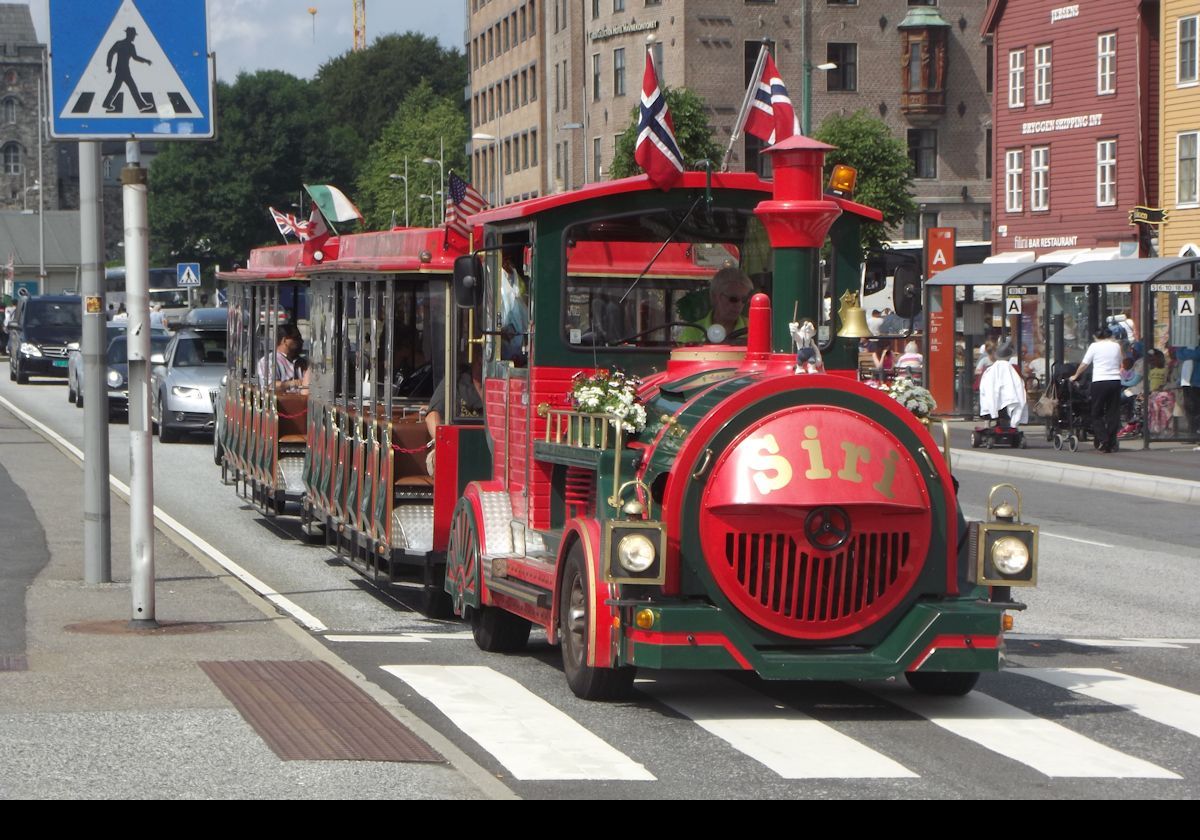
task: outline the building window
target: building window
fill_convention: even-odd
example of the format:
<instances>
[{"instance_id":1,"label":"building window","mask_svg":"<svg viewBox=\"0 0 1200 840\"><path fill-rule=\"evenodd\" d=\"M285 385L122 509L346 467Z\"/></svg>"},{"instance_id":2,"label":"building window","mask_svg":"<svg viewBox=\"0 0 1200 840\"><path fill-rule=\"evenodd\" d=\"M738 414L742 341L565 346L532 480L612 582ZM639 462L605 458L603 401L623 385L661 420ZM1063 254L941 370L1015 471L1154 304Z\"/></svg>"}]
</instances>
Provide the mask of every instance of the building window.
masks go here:
<instances>
[{"instance_id":1,"label":"building window","mask_svg":"<svg viewBox=\"0 0 1200 840\"><path fill-rule=\"evenodd\" d=\"M529 4L529 33L531 37L537 34L537 21L536 0L532 0Z\"/></svg>"},{"instance_id":2,"label":"building window","mask_svg":"<svg viewBox=\"0 0 1200 840\"><path fill-rule=\"evenodd\" d=\"M613 0L613 13L621 12L625 11L625 0Z\"/></svg>"},{"instance_id":3,"label":"building window","mask_svg":"<svg viewBox=\"0 0 1200 840\"><path fill-rule=\"evenodd\" d=\"M990 180L993 175L993 162L992 158L993 148L993 129L989 127L985 132L985 163L984 170L986 179Z\"/></svg>"},{"instance_id":4,"label":"building window","mask_svg":"<svg viewBox=\"0 0 1200 840\"><path fill-rule=\"evenodd\" d=\"M1005 211L1012 213L1023 211L1023 150L1008 150L1006 154L1005 179Z\"/></svg>"},{"instance_id":5,"label":"building window","mask_svg":"<svg viewBox=\"0 0 1200 840\"><path fill-rule=\"evenodd\" d=\"M599 181L603 177L601 151L601 138L597 137L593 139L593 164L592 171L594 180Z\"/></svg>"},{"instance_id":6,"label":"building window","mask_svg":"<svg viewBox=\"0 0 1200 840\"><path fill-rule=\"evenodd\" d=\"M523 41L528 37L527 30L526 10L523 6L519 11L520 29L520 40Z\"/></svg>"},{"instance_id":7,"label":"building window","mask_svg":"<svg viewBox=\"0 0 1200 840\"><path fill-rule=\"evenodd\" d=\"M1097 206L1114 206L1116 202L1116 139L1098 141L1097 146L1097 153L1096 200Z\"/></svg>"},{"instance_id":8,"label":"building window","mask_svg":"<svg viewBox=\"0 0 1200 840\"><path fill-rule=\"evenodd\" d=\"M600 101L601 92L601 66L599 53L592 56L592 85L593 101Z\"/></svg>"},{"instance_id":9,"label":"building window","mask_svg":"<svg viewBox=\"0 0 1200 840\"><path fill-rule=\"evenodd\" d=\"M17 122L17 103L15 99L11 98L6 98L3 103L3 122L11 124Z\"/></svg>"},{"instance_id":10,"label":"building window","mask_svg":"<svg viewBox=\"0 0 1200 840\"><path fill-rule=\"evenodd\" d=\"M1200 206L1200 169L1197 164L1199 131L1179 134L1177 138L1177 186L1176 205L1181 206Z\"/></svg>"},{"instance_id":11,"label":"building window","mask_svg":"<svg viewBox=\"0 0 1200 840\"><path fill-rule=\"evenodd\" d=\"M993 93L994 85L995 62L994 45L990 43L986 44L985 66L986 74L985 89L988 94Z\"/></svg>"},{"instance_id":12,"label":"building window","mask_svg":"<svg viewBox=\"0 0 1200 840\"><path fill-rule=\"evenodd\" d=\"M858 4L858 0L827 0L827 5L834 6L853 6Z\"/></svg>"},{"instance_id":13,"label":"building window","mask_svg":"<svg viewBox=\"0 0 1200 840\"><path fill-rule=\"evenodd\" d=\"M535 63L529 67L528 73L529 81L529 95L530 101L537 101L537 95L538 86L537 81L537 68Z\"/></svg>"},{"instance_id":14,"label":"building window","mask_svg":"<svg viewBox=\"0 0 1200 840\"><path fill-rule=\"evenodd\" d=\"M558 112L561 106L560 93L560 74L561 68L557 61L554 66L554 85L555 89L554 96L554 112Z\"/></svg>"},{"instance_id":15,"label":"building window","mask_svg":"<svg viewBox=\"0 0 1200 840\"><path fill-rule=\"evenodd\" d=\"M937 132L933 129L909 129L908 134L908 140L909 156L913 166L914 177L921 179L931 179L937 177Z\"/></svg>"},{"instance_id":16,"label":"building window","mask_svg":"<svg viewBox=\"0 0 1200 840\"><path fill-rule=\"evenodd\" d=\"M8 143L3 148L2 152L4 173L11 175L19 175L22 171L22 155L20 146L15 143Z\"/></svg>"},{"instance_id":17,"label":"building window","mask_svg":"<svg viewBox=\"0 0 1200 840\"><path fill-rule=\"evenodd\" d=\"M592 20L597 19L600 15L600 0L592 0Z\"/></svg>"},{"instance_id":18,"label":"building window","mask_svg":"<svg viewBox=\"0 0 1200 840\"><path fill-rule=\"evenodd\" d=\"M1023 49L1010 51L1009 56L1008 91L1008 103L1010 108L1025 107L1025 54Z\"/></svg>"},{"instance_id":19,"label":"building window","mask_svg":"<svg viewBox=\"0 0 1200 840\"><path fill-rule=\"evenodd\" d=\"M655 68L656 75L660 88L666 87L666 76L663 64L664 60L663 43L657 40L650 47Z\"/></svg>"},{"instance_id":20,"label":"building window","mask_svg":"<svg viewBox=\"0 0 1200 840\"><path fill-rule=\"evenodd\" d=\"M857 43L828 43L827 48L827 60L837 66L826 73L828 91L857 91Z\"/></svg>"},{"instance_id":21,"label":"building window","mask_svg":"<svg viewBox=\"0 0 1200 840\"><path fill-rule=\"evenodd\" d=\"M613 52L613 72L614 96L624 96L626 92L625 83L625 48L616 48Z\"/></svg>"},{"instance_id":22,"label":"building window","mask_svg":"<svg viewBox=\"0 0 1200 840\"><path fill-rule=\"evenodd\" d=\"M1052 49L1050 45L1036 46L1034 57L1035 63L1035 79L1034 100L1035 104L1048 104L1051 100L1051 53Z\"/></svg>"},{"instance_id":23,"label":"building window","mask_svg":"<svg viewBox=\"0 0 1200 840\"><path fill-rule=\"evenodd\" d=\"M524 105L528 103L528 71L523 71L520 76L521 104Z\"/></svg>"},{"instance_id":24,"label":"building window","mask_svg":"<svg viewBox=\"0 0 1200 840\"><path fill-rule=\"evenodd\" d=\"M939 213L935 211L923 211L919 213L905 215L903 224L902 235L904 239L913 240L923 239L926 232L931 228L939 226Z\"/></svg>"},{"instance_id":25,"label":"building window","mask_svg":"<svg viewBox=\"0 0 1200 840\"><path fill-rule=\"evenodd\" d=\"M1116 33L1106 33L1098 36L1097 57L1097 94L1102 95L1114 94L1116 90Z\"/></svg>"},{"instance_id":26,"label":"building window","mask_svg":"<svg viewBox=\"0 0 1200 840\"><path fill-rule=\"evenodd\" d=\"M1178 19L1177 68L1177 84L1195 84L1198 80L1197 48L1198 44L1198 24L1200 16L1192 16Z\"/></svg>"},{"instance_id":27,"label":"building window","mask_svg":"<svg viewBox=\"0 0 1200 840\"><path fill-rule=\"evenodd\" d=\"M1049 194L1049 147L1036 147L1031 150L1031 211L1045 211L1050 209Z\"/></svg>"},{"instance_id":28,"label":"building window","mask_svg":"<svg viewBox=\"0 0 1200 840\"><path fill-rule=\"evenodd\" d=\"M538 131L535 129L530 132L530 163L533 167L538 165Z\"/></svg>"}]
</instances>

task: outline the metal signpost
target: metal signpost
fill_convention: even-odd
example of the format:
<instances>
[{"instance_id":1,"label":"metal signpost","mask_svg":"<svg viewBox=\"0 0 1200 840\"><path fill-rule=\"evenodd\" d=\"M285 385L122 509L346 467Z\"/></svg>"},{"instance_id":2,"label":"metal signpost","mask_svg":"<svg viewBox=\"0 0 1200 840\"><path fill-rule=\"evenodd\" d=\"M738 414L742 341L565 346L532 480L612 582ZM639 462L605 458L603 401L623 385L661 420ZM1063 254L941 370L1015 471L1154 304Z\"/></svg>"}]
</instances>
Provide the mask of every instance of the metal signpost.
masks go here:
<instances>
[{"instance_id":1,"label":"metal signpost","mask_svg":"<svg viewBox=\"0 0 1200 840\"><path fill-rule=\"evenodd\" d=\"M85 580L98 583L111 579L109 552L107 401L104 358L105 313L98 139L125 139L127 164L122 172L128 320L132 619L135 626L155 624L154 581L152 452L149 370L150 366L149 271L146 170L140 166L140 140L210 139L215 135L214 68L209 49L206 0L158 0L49 0L50 46L49 63L51 136L80 141L82 265L85 430ZM191 264L198 283L200 266Z\"/></svg>"}]
</instances>

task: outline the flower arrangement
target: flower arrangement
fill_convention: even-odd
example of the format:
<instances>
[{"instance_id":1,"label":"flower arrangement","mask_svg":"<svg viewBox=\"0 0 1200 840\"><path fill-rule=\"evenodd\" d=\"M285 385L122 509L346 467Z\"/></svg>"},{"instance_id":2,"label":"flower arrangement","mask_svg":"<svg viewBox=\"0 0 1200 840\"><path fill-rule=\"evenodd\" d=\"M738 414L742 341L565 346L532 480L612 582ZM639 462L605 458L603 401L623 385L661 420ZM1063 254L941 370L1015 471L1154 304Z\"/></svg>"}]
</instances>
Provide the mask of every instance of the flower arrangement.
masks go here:
<instances>
[{"instance_id":1,"label":"flower arrangement","mask_svg":"<svg viewBox=\"0 0 1200 840\"><path fill-rule=\"evenodd\" d=\"M909 377L897 377L885 391L890 396L919 418L928 418L936 408L936 403L929 390L915 384Z\"/></svg>"},{"instance_id":2,"label":"flower arrangement","mask_svg":"<svg viewBox=\"0 0 1200 840\"><path fill-rule=\"evenodd\" d=\"M646 424L646 408L637 401L637 390L642 383L638 378L626 375L620 371L599 370L590 375L580 372L573 377L570 400L576 411L605 415L613 427L635 434L643 430Z\"/></svg>"}]
</instances>

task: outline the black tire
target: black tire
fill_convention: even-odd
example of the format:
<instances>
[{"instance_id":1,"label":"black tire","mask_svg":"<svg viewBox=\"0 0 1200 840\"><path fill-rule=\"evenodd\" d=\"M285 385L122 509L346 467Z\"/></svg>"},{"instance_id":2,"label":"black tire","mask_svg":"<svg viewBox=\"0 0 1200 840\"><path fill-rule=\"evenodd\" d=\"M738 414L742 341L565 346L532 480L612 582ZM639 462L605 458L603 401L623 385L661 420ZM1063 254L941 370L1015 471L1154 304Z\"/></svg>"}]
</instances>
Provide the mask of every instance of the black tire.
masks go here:
<instances>
[{"instance_id":1,"label":"black tire","mask_svg":"<svg viewBox=\"0 0 1200 840\"><path fill-rule=\"evenodd\" d=\"M428 618L448 620L454 617L452 600L450 594L440 587L425 585L422 590L418 606L420 612ZM524 647L524 641L520 646Z\"/></svg>"},{"instance_id":2,"label":"black tire","mask_svg":"<svg viewBox=\"0 0 1200 840\"><path fill-rule=\"evenodd\" d=\"M77 392L72 388L69 379L68 384L67 400L71 403L75 403L76 397Z\"/></svg>"},{"instance_id":3,"label":"black tire","mask_svg":"<svg viewBox=\"0 0 1200 840\"><path fill-rule=\"evenodd\" d=\"M161 444L172 444L178 442L180 438L180 433L171 428L167 422L160 403L160 409L159 411L160 419L157 425L157 433Z\"/></svg>"},{"instance_id":4,"label":"black tire","mask_svg":"<svg viewBox=\"0 0 1200 840\"><path fill-rule=\"evenodd\" d=\"M218 466L223 465L223 458L224 450L220 435L217 429L214 429L213 438L213 457L214 463Z\"/></svg>"},{"instance_id":5,"label":"black tire","mask_svg":"<svg viewBox=\"0 0 1200 840\"><path fill-rule=\"evenodd\" d=\"M77 391L75 395L75 404L76 408L82 409L84 406L84 397L81 391Z\"/></svg>"},{"instance_id":6,"label":"black tire","mask_svg":"<svg viewBox=\"0 0 1200 840\"><path fill-rule=\"evenodd\" d=\"M17 378L14 366L15 362L10 360L9 369L10 381L16 382Z\"/></svg>"},{"instance_id":7,"label":"black tire","mask_svg":"<svg viewBox=\"0 0 1200 840\"><path fill-rule=\"evenodd\" d=\"M470 621L474 640L480 649L488 652L501 653L519 652L526 646L532 626L529 621L499 608L486 606L479 609L470 608Z\"/></svg>"},{"instance_id":8,"label":"black tire","mask_svg":"<svg viewBox=\"0 0 1200 840\"><path fill-rule=\"evenodd\" d=\"M1053 440L1053 445L1055 450L1060 450L1063 448L1064 442L1063 436L1060 434L1055 434Z\"/></svg>"},{"instance_id":9,"label":"black tire","mask_svg":"<svg viewBox=\"0 0 1200 840\"><path fill-rule=\"evenodd\" d=\"M923 694L941 696L964 696L974 689L980 677L979 672L906 672L905 677L911 687L919 693Z\"/></svg>"},{"instance_id":10,"label":"black tire","mask_svg":"<svg viewBox=\"0 0 1200 840\"><path fill-rule=\"evenodd\" d=\"M16 363L15 372L12 378L19 384L27 384L29 380L29 374L22 371L19 360Z\"/></svg>"},{"instance_id":11,"label":"black tire","mask_svg":"<svg viewBox=\"0 0 1200 840\"><path fill-rule=\"evenodd\" d=\"M589 614L592 602L588 577L581 547L577 542L568 556L559 591L559 632L564 670L568 685L576 696L590 701L613 701L627 698L631 692L636 669L630 667L614 668L596 668L587 665L587 650L592 641L588 638Z\"/></svg>"},{"instance_id":12,"label":"black tire","mask_svg":"<svg viewBox=\"0 0 1200 840\"><path fill-rule=\"evenodd\" d=\"M971 442L972 448L978 448L981 446L982 442L981 434L977 431L972 432Z\"/></svg>"}]
</instances>

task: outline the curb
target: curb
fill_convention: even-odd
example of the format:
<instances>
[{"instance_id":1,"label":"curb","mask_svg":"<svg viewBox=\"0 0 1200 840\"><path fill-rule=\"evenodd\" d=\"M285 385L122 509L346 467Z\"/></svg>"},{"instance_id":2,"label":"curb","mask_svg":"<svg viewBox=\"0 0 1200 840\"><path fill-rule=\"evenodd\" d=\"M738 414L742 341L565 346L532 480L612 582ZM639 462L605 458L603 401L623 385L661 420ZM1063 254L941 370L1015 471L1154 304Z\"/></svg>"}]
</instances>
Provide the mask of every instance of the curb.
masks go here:
<instances>
[{"instance_id":1,"label":"curb","mask_svg":"<svg viewBox=\"0 0 1200 840\"><path fill-rule=\"evenodd\" d=\"M1067 465L1014 456L956 449L952 451L953 468L1069 485L1076 489L1093 489L1186 504L1200 505L1200 482L1136 473L1121 472L1079 465Z\"/></svg>"}]
</instances>

